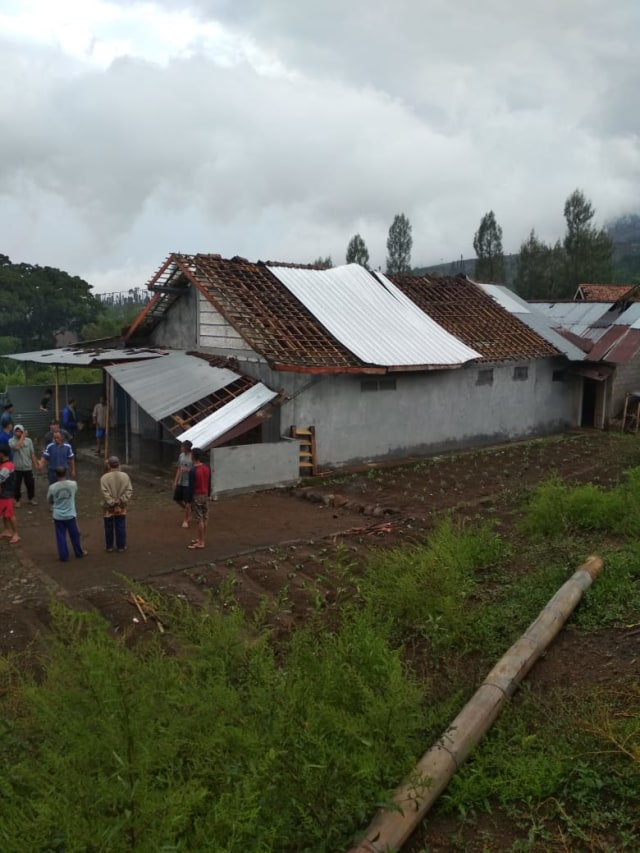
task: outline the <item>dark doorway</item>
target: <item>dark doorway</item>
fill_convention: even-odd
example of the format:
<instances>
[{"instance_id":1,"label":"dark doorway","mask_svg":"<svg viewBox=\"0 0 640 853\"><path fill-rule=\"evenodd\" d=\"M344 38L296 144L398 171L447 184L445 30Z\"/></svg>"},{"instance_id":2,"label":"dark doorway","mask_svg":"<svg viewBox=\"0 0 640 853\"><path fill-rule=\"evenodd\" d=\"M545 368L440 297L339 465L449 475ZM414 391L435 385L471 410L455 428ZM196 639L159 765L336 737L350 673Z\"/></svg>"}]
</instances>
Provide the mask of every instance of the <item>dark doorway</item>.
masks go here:
<instances>
[{"instance_id":1,"label":"dark doorway","mask_svg":"<svg viewBox=\"0 0 640 853\"><path fill-rule=\"evenodd\" d=\"M598 381L584 377L583 382L583 391L581 421L581 426L586 427L593 427L595 424L595 416Z\"/></svg>"}]
</instances>

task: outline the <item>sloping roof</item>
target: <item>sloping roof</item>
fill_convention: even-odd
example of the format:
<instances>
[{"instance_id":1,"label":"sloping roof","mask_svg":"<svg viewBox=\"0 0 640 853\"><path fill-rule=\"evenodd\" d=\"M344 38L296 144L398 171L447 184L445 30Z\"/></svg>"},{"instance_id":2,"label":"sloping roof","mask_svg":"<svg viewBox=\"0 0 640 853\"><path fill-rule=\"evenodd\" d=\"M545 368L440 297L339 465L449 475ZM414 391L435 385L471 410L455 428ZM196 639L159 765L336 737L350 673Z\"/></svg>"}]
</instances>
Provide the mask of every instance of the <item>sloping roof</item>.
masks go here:
<instances>
[{"instance_id":1,"label":"sloping roof","mask_svg":"<svg viewBox=\"0 0 640 853\"><path fill-rule=\"evenodd\" d=\"M257 411L277 397L277 393L272 391L260 382L247 391L178 436L179 441L191 441L193 445L205 450L209 449L215 441L239 424L246 420Z\"/></svg>"},{"instance_id":2,"label":"sloping roof","mask_svg":"<svg viewBox=\"0 0 640 853\"><path fill-rule=\"evenodd\" d=\"M519 360L559 355L562 350L545 339L537 332L529 327L503 305L474 282L462 276L438 278L432 277L390 276L403 292L442 326L461 340L481 353L484 361Z\"/></svg>"},{"instance_id":3,"label":"sloping roof","mask_svg":"<svg viewBox=\"0 0 640 853\"><path fill-rule=\"evenodd\" d=\"M479 361L528 359L562 354L562 350L525 325L463 277L448 278L385 276L358 268L355 280L350 282L352 266L327 271L281 263L252 263L242 258L223 259L218 255L190 255L171 254L148 284L158 297L158 311L165 296L167 309L187 281L196 287L255 351L263 356L273 369L315 373L380 373L394 370L423 369L457 366L474 357ZM394 324L392 335L384 322L387 305L397 318L402 316L407 320L400 332ZM128 333L132 340L145 339L145 324L140 316ZM338 295L341 308L325 298L327 289ZM383 307L372 317L373 299L381 300ZM339 290L343 286L359 300L347 299ZM424 330L424 342L415 337L418 329ZM363 325L369 321L373 323L366 331Z\"/></svg>"},{"instance_id":4,"label":"sloping roof","mask_svg":"<svg viewBox=\"0 0 640 853\"><path fill-rule=\"evenodd\" d=\"M160 420L192 403L215 393L239 378L239 374L224 368L213 367L206 361L179 351L170 351L162 358L149 362L110 366L105 368L115 381L155 420Z\"/></svg>"},{"instance_id":5,"label":"sloping roof","mask_svg":"<svg viewBox=\"0 0 640 853\"><path fill-rule=\"evenodd\" d=\"M161 349L130 347L123 348L99 347L92 347L79 345L71 347L52 348L15 354L4 355L1 357L23 362L31 362L56 366L101 366L112 363L138 361L156 359L164 355L165 351Z\"/></svg>"},{"instance_id":6,"label":"sloping roof","mask_svg":"<svg viewBox=\"0 0 640 853\"><path fill-rule=\"evenodd\" d=\"M627 294L634 289L635 285L605 284L580 284L576 294L576 300L605 302L610 301L614 302L622 298Z\"/></svg>"},{"instance_id":7,"label":"sloping roof","mask_svg":"<svg viewBox=\"0 0 640 853\"><path fill-rule=\"evenodd\" d=\"M480 353L463 343L436 322L381 273L371 273L357 263L324 270L313 270L270 266L269 270L322 324L336 338L364 362L383 366L406 365L425 365L452 366L479 358Z\"/></svg>"}]
</instances>

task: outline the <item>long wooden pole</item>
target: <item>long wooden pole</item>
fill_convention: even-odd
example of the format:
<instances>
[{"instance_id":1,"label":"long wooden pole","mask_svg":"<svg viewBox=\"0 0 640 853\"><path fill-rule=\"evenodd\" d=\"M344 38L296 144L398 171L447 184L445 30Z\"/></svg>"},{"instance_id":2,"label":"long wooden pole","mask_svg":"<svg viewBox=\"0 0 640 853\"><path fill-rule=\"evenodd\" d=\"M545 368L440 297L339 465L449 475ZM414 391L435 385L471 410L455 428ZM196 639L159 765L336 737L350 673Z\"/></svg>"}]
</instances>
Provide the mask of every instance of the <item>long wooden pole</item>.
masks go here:
<instances>
[{"instance_id":1,"label":"long wooden pole","mask_svg":"<svg viewBox=\"0 0 640 853\"><path fill-rule=\"evenodd\" d=\"M393 796L392 808L379 811L366 830L362 841L351 849L348 853L387 853L401 848L445 788L452 777L497 718L504 705L541 655L559 632L586 590L601 571L604 562L597 556L591 556L556 593L522 636L497 663L478 690L434 746L423 755L412 774L402 783Z\"/></svg>"}]
</instances>

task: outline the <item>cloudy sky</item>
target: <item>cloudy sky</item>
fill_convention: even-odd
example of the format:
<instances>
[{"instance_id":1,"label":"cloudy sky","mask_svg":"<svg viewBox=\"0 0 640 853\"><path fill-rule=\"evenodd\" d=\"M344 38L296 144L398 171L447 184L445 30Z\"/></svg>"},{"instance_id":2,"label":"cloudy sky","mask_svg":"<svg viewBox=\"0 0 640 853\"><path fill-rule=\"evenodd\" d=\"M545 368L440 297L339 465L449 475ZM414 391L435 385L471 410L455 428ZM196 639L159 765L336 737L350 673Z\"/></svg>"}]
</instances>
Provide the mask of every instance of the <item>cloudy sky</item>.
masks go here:
<instances>
[{"instance_id":1,"label":"cloudy sky","mask_svg":"<svg viewBox=\"0 0 640 853\"><path fill-rule=\"evenodd\" d=\"M471 256L473 235L483 214L492 208L503 229L504 251L516 251L532 227L547 241L562 236L564 199L578 186L592 200L600 223L620 213L640 210L640 63L640 2L633 0L190 0L0 0L0 251L16 261L53 265L83 277L101 291L142 286L170 251L217 252L227 256L306 262L328 255L342 263L348 241L358 231L366 241L373 265L385 265L387 232L395 214L403 211L413 224L413 265Z\"/></svg>"}]
</instances>

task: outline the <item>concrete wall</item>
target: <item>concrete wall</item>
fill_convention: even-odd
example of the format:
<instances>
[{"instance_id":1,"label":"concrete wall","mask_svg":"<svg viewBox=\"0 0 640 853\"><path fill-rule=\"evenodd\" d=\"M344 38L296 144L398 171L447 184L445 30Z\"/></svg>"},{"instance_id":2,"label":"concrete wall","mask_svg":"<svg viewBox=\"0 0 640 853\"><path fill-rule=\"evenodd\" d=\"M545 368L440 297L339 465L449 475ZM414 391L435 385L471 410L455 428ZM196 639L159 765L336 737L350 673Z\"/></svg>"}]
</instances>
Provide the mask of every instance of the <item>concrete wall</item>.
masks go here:
<instances>
[{"instance_id":1,"label":"concrete wall","mask_svg":"<svg viewBox=\"0 0 640 853\"><path fill-rule=\"evenodd\" d=\"M150 335L150 341L152 345L177 349L195 349L197 345L197 327L198 293L194 287L189 287L171 307L165 316L158 324Z\"/></svg>"},{"instance_id":2,"label":"concrete wall","mask_svg":"<svg viewBox=\"0 0 640 853\"><path fill-rule=\"evenodd\" d=\"M630 361L625 364L618 364L611 379L611 398L609 411L610 417L617 417L621 415L624 407L625 399L627 393L640 391L640 353L637 353Z\"/></svg>"},{"instance_id":3,"label":"concrete wall","mask_svg":"<svg viewBox=\"0 0 640 853\"><path fill-rule=\"evenodd\" d=\"M553 373L563 365L551 358L533 362L474 366L451 370L364 377L348 375L315 377L278 374L272 386L289 385L298 394L282 406L281 427L285 434L293 423L299 427L315 426L318 463L321 468L365 461L439 452L452 449L494 443L560 431L579 423L581 381L565 373L565 381L553 381ZM514 368L528 369L527 379L514 379ZM487 370L493 371L491 384L481 384ZM383 382L379 390L364 390L371 382ZM383 387L389 379L395 379L395 390Z\"/></svg>"},{"instance_id":4,"label":"concrete wall","mask_svg":"<svg viewBox=\"0 0 640 853\"><path fill-rule=\"evenodd\" d=\"M218 495L229 492L253 491L296 482L299 477L299 444L292 440L284 440L276 443L237 446L216 448L211 451L211 459L213 471L213 492Z\"/></svg>"}]
</instances>

